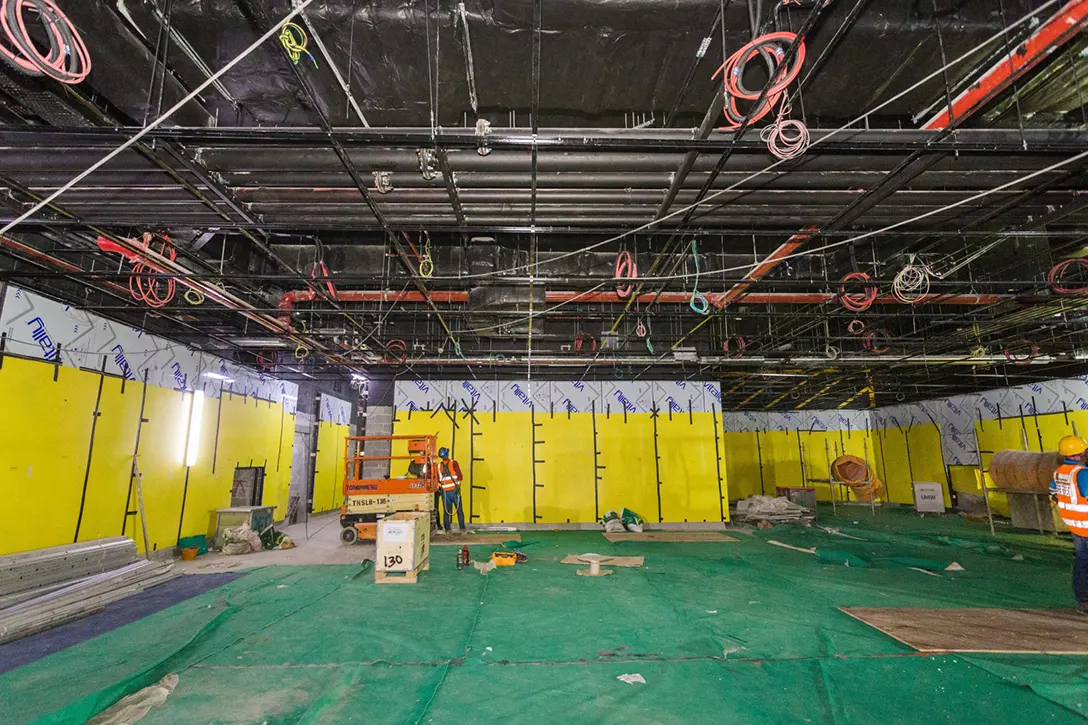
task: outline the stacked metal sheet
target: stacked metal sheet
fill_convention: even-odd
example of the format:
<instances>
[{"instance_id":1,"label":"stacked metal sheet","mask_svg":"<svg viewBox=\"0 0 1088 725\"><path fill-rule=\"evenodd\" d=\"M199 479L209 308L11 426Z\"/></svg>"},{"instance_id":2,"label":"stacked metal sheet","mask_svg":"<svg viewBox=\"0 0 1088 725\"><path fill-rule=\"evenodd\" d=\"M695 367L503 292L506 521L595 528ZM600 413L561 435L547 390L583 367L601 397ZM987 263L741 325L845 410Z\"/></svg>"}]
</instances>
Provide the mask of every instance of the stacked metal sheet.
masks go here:
<instances>
[{"instance_id":1,"label":"stacked metal sheet","mask_svg":"<svg viewBox=\"0 0 1088 725\"><path fill-rule=\"evenodd\" d=\"M113 537L0 557L0 643L11 641L100 611L105 605L180 575L171 564L136 560L136 544L126 537Z\"/></svg>"}]
</instances>

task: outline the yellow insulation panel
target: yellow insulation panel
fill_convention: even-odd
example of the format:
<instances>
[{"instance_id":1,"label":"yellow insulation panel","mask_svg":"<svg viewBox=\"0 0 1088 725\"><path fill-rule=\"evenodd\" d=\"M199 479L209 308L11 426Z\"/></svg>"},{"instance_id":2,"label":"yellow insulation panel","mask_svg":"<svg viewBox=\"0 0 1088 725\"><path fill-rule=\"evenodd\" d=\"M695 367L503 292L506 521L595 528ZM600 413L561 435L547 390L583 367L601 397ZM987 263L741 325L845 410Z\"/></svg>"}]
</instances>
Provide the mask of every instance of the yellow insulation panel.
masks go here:
<instances>
[{"instance_id":1,"label":"yellow insulation panel","mask_svg":"<svg viewBox=\"0 0 1088 725\"><path fill-rule=\"evenodd\" d=\"M142 485L150 549L155 550L176 545L181 505L185 481L184 451L189 409L180 392L148 385L146 398L145 417L147 421L142 428L138 462L142 477ZM134 538L142 550L143 544L139 513L129 518L125 533ZM130 510L138 510L136 491L133 486Z\"/></svg>"},{"instance_id":2,"label":"yellow insulation panel","mask_svg":"<svg viewBox=\"0 0 1088 725\"><path fill-rule=\"evenodd\" d=\"M313 498L313 513L337 509L343 504L343 491L345 440L349 433L348 425L339 425L326 421L321 421L319 428Z\"/></svg>"},{"instance_id":3,"label":"yellow insulation panel","mask_svg":"<svg viewBox=\"0 0 1088 725\"><path fill-rule=\"evenodd\" d=\"M5 357L0 372L0 400L4 401L5 414L0 417L0 509L6 513L0 532L0 555L71 542L74 536L89 446L91 424L99 376L69 368L60 367L57 382L53 381L53 365Z\"/></svg>"},{"instance_id":4,"label":"yellow insulation panel","mask_svg":"<svg viewBox=\"0 0 1088 725\"><path fill-rule=\"evenodd\" d=\"M591 413L564 413L537 413L537 440L543 441L536 449L537 459L544 462L536 465L537 483L544 487L537 489L537 513L542 517L538 523L590 522L595 520L593 422Z\"/></svg>"},{"instance_id":5,"label":"yellow insulation panel","mask_svg":"<svg viewBox=\"0 0 1088 725\"><path fill-rule=\"evenodd\" d=\"M723 454L729 497L733 499L742 499L752 495L760 494L760 467L757 449L757 434L753 432L729 432L723 434Z\"/></svg>"},{"instance_id":6,"label":"yellow insulation panel","mask_svg":"<svg viewBox=\"0 0 1088 725\"><path fill-rule=\"evenodd\" d=\"M104 378L100 414L95 432L94 450L90 463L90 469L84 513L79 533L80 541L119 535L126 510L126 497L131 477L132 459L140 410L142 384L126 380L123 395L121 391L121 380L114 378Z\"/></svg>"},{"instance_id":7,"label":"yellow insulation panel","mask_svg":"<svg viewBox=\"0 0 1088 725\"><path fill-rule=\"evenodd\" d=\"M531 447L532 423L530 413L499 413L494 417L486 412L477 414L476 430L481 434L476 437L474 447L476 457L482 459L474 463L475 484L484 488L472 491L472 511L476 514L478 523L532 523L532 488ZM462 494L468 511L468 492L463 489ZM467 461L461 460L462 471L467 476Z\"/></svg>"},{"instance_id":8,"label":"yellow insulation panel","mask_svg":"<svg viewBox=\"0 0 1088 725\"><path fill-rule=\"evenodd\" d=\"M4 400L6 414L0 418L0 510L19 512L0 531L0 554L72 542L79 519L79 540L124 534L133 537L141 551L145 548L138 514L126 517L126 510L137 511L135 489L127 502L143 384L121 380L63 366L53 381L54 365L6 357L0 372L0 399ZM207 532L212 509L229 505L234 465L266 465L265 502L286 505L295 417L284 415L281 406L239 397L223 400L224 416L220 426L216 471L212 473L219 400L205 398L196 463L190 470L183 463L191 395L148 385L138 459L143 481L150 549L175 546L185 497L183 535ZM102 391L90 459L91 426L100 380Z\"/></svg>"},{"instance_id":9,"label":"yellow insulation panel","mask_svg":"<svg viewBox=\"0 0 1088 725\"><path fill-rule=\"evenodd\" d=\"M602 479L599 484L601 514L613 509L619 512L625 507L641 515L646 521L653 522L658 521L657 488L655 469L653 437L653 424L649 414L628 414L625 421L623 414L597 415L597 439L600 452L599 464L605 467L600 473Z\"/></svg>"},{"instance_id":10,"label":"yellow insulation panel","mask_svg":"<svg viewBox=\"0 0 1088 725\"><path fill-rule=\"evenodd\" d=\"M713 418L711 413L686 414L674 414L671 421L666 414L658 415L657 426L663 520L672 522L687 521L721 521L727 517L727 507L724 503L728 495L725 479L727 473L715 447L716 441ZM719 469L721 477L719 494Z\"/></svg>"}]
</instances>

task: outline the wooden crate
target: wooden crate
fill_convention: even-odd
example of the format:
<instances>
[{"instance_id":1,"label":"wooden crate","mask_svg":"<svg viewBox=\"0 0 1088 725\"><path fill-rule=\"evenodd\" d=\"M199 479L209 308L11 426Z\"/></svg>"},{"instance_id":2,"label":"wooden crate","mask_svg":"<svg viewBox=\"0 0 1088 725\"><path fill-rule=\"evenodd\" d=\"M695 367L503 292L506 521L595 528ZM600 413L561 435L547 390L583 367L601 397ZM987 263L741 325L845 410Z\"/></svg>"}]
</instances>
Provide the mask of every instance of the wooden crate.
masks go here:
<instances>
[{"instance_id":1,"label":"wooden crate","mask_svg":"<svg viewBox=\"0 0 1088 725\"><path fill-rule=\"evenodd\" d=\"M431 514L423 512L400 512L381 519L377 525L377 535L375 581L381 583L415 583L418 573L429 568Z\"/></svg>"}]
</instances>

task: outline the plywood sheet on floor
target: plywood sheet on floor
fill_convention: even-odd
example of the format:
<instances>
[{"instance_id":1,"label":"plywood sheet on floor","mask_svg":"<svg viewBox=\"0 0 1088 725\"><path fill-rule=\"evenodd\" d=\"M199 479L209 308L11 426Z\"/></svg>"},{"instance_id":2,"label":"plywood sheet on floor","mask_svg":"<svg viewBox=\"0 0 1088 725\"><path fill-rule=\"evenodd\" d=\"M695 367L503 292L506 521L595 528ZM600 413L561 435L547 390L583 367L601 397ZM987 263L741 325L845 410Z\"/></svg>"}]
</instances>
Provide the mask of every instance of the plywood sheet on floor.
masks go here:
<instances>
[{"instance_id":1,"label":"plywood sheet on floor","mask_svg":"<svg viewBox=\"0 0 1088 725\"><path fill-rule=\"evenodd\" d=\"M604 533L605 538L610 542L614 543L626 541L657 542L737 542L735 538L719 532L711 531L649 531L640 533L629 532L617 533Z\"/></svg>"},{"instance_id":2,"label":"plywood sheet on floor","mask_svg":"<svg viewBox=\"0 0 1088 725\"><path fill-rule=\"evenodd\" d=\"M602 566L641 567L644 563L645 557L637 556L633 557L617 556L610 556L602 558L600 562ZM579 559L581 555L571 554L562 559L560 563L567 564L572 564L585 566L588 563Z\"/></svg>"},{"instance_id":3,"label":"plywood sheet on floor","mask_svg":"<svg viewBox=\"0 0 1088 725\"><path fill-rule=\"evenodd\" d=\"M840 608L843 612L921 652L1028 653L1078 655L1088 654L1088 617L1078 614L1074 610L965 608Z\"/></svg>"},{"instance_id":4,"label":"plywood sheet on floor","mask_svg":"<svg viewBox=\"0 0 1088 725\"><path fill-rule=\"evenodd\" d=\"M520 543L522 540L519 534L509 533L499 534L476 534L454 535L432 535L431 540L431 546L454 545L458 546L469 545L501 545L512 540Z\"/></svg>"}]
</instances>

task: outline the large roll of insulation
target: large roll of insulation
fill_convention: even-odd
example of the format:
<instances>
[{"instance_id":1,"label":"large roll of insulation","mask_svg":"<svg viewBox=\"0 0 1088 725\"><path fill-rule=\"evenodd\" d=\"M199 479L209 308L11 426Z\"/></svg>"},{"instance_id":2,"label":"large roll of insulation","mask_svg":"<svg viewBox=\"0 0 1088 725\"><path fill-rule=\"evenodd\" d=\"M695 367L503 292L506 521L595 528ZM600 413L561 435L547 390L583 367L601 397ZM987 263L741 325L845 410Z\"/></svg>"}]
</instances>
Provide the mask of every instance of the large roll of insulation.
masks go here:
<instances>
[{"instance_id":1,"label":"large roll of insulation","mask_svg":"<svg viewBox=\"0 0 1088 725\"><path fill-rule=\"evenodd\" d=\"M995 453L989 465L989 474L998 488L1014 491L1046 491L1049 487L1054 472L1064 459L1058 452L1035 452L1019 450L1002 450Z\"/></svg>"}]
</instances>

